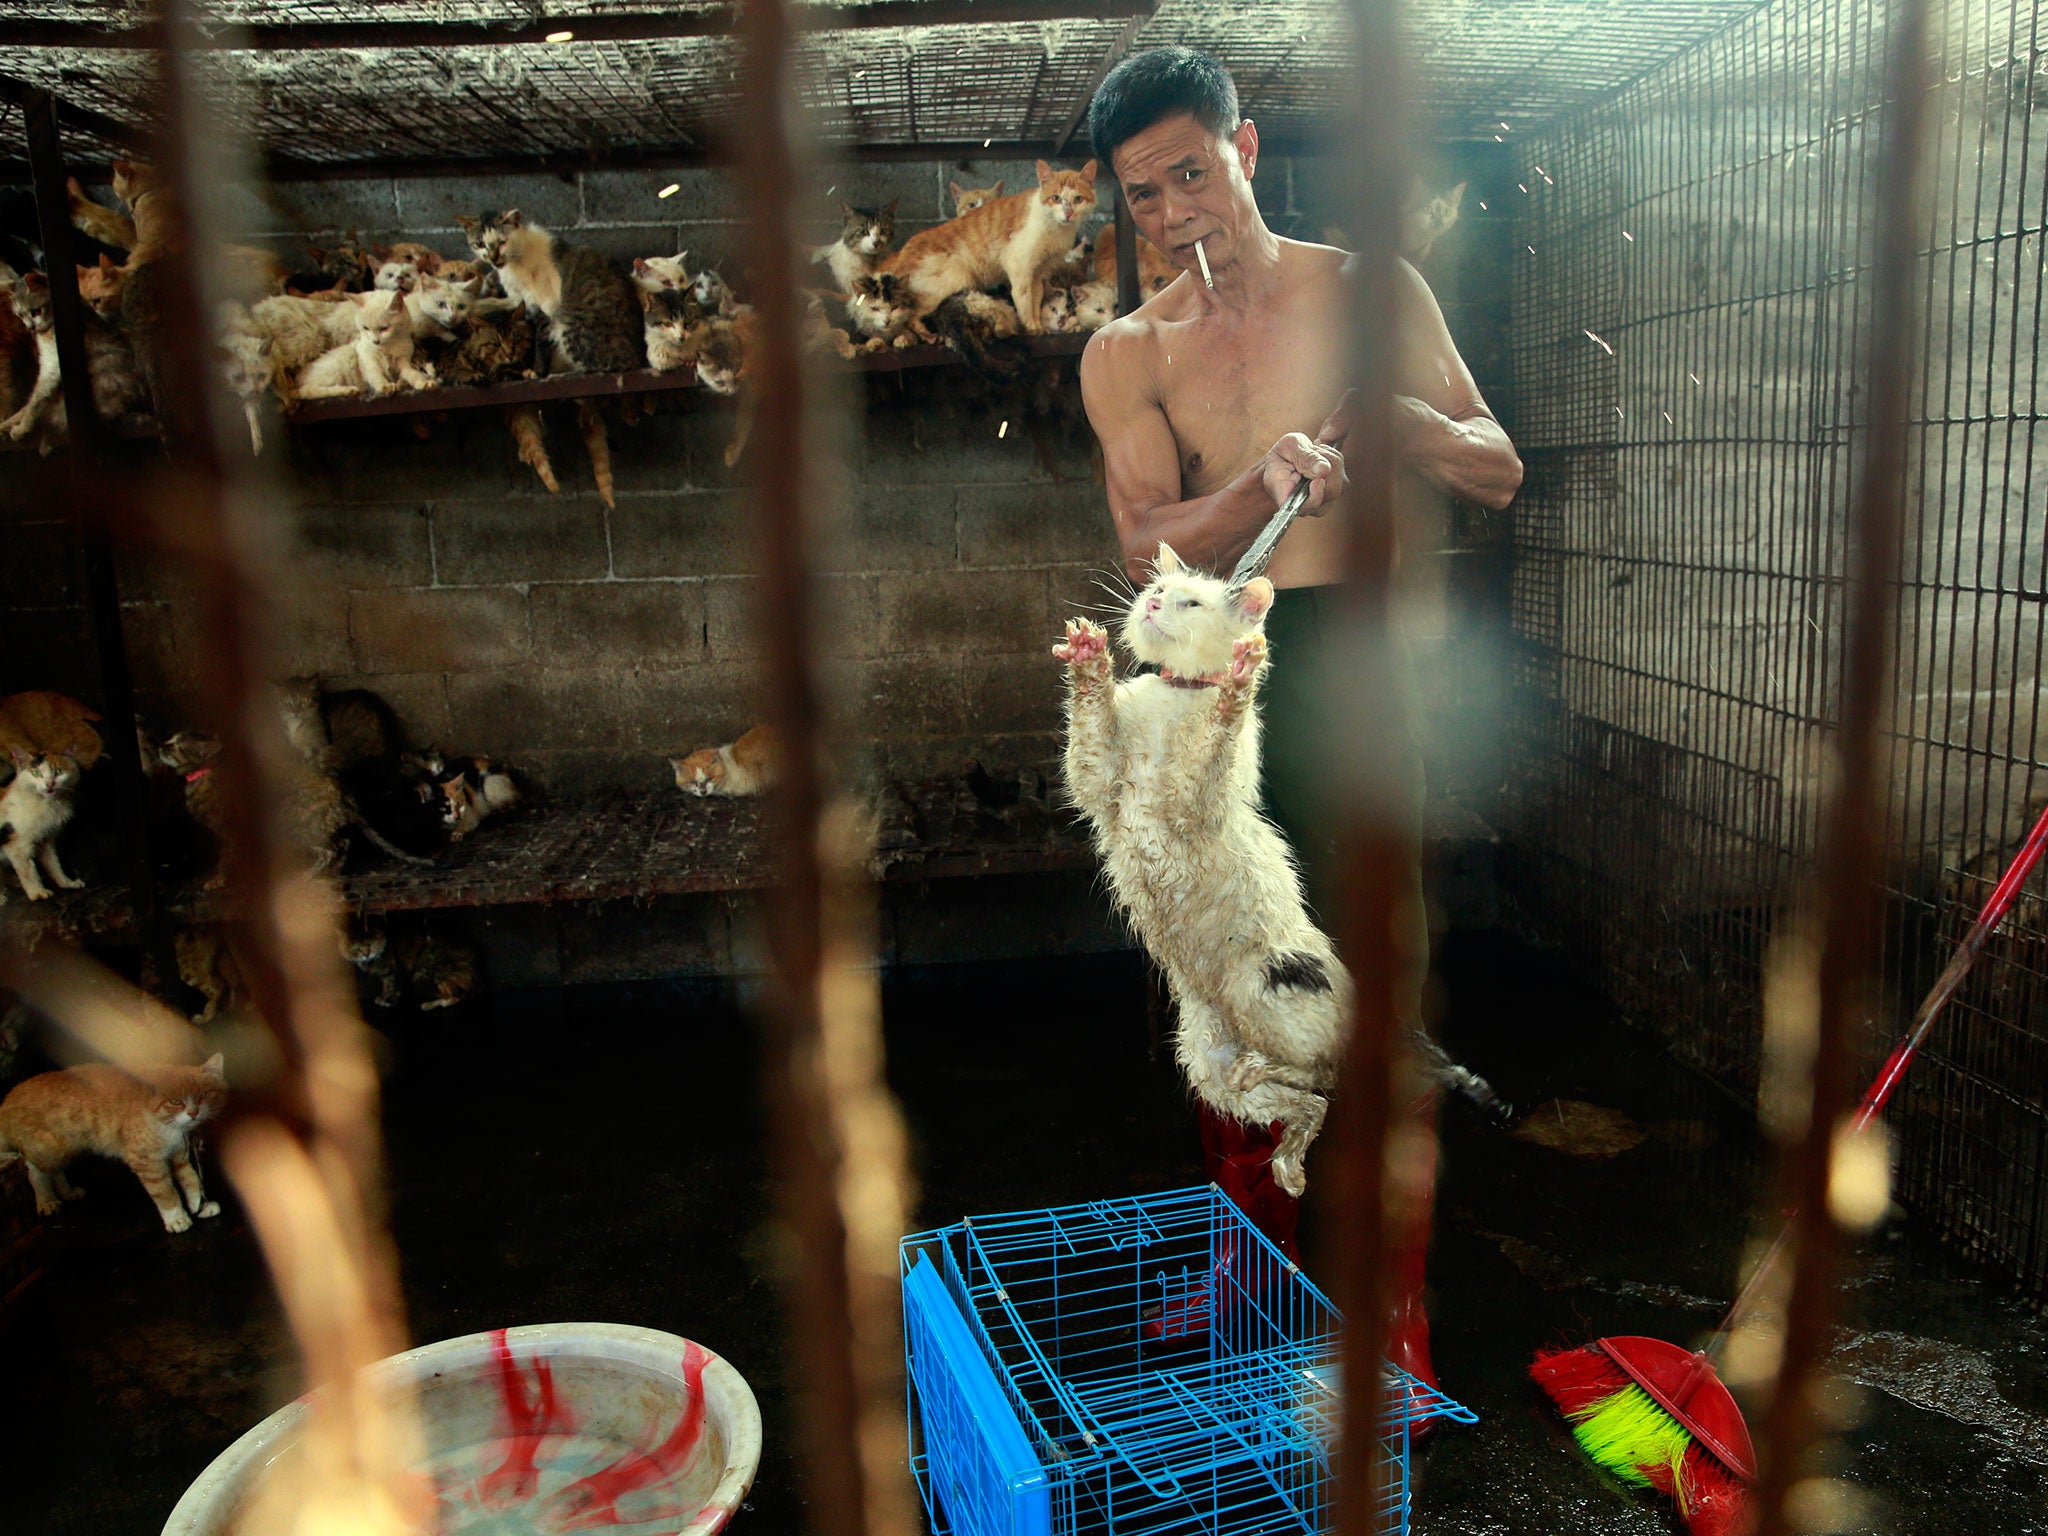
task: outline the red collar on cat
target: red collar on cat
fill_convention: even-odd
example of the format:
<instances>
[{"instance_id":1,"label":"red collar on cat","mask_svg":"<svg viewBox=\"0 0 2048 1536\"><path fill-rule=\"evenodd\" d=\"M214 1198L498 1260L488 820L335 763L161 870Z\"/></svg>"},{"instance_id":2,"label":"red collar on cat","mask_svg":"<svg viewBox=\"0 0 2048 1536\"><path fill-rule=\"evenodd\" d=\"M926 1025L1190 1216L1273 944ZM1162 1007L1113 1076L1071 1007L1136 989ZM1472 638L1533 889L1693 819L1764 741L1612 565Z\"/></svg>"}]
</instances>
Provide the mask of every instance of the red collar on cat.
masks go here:
<instances>
[{"instance_id":1,"label":"red collar on cat","mask_svg":"<svg viewBox=\"0 0 2048 1536\"><path fill-rule=\"evenodd\" d=\"M214 771L214 764L207 764L187 773L184 778L184 782L188 785L202 781Z\"/></svg>"},{"instance_id":2,"label":"red collar on cat","mask_svg":"<svg viewBox=\"0 0 2048 1536\"><path fill-rule=\"evenodd\" d=\"M1194 677L1181 676L1162 666L1159 676L1170 686L1188 689L1198 689L1218 686L1226 674L1220 671L1212 674Z\"/></svg>"}]
</instances>

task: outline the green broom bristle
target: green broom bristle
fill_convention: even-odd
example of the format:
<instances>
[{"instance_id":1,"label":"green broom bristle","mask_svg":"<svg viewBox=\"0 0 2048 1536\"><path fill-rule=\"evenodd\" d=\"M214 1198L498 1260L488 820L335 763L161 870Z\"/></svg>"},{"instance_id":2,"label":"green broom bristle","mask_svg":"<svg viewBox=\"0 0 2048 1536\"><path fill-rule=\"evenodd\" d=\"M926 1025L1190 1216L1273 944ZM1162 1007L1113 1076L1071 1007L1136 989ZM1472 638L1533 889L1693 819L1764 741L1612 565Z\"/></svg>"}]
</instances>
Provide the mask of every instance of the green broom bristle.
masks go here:
<instances>
[{"instance_id":1,"label":"green broom bristle","mask_svg":"<svg viewBox=\"0 0 2048 1536\"><path fill-rule=\"evenodd\" d=\"M1575 1437L1588 1458L1620 1479L1639 1486L1655 1486L1669 1493L1677 1485L1683 1459L1694 1440L1684 1427L1634 1383L1569 1416ZM1647 1469L1665 1470L1665 1477L1653 1477Z\"/></svg>"}]
</instances>

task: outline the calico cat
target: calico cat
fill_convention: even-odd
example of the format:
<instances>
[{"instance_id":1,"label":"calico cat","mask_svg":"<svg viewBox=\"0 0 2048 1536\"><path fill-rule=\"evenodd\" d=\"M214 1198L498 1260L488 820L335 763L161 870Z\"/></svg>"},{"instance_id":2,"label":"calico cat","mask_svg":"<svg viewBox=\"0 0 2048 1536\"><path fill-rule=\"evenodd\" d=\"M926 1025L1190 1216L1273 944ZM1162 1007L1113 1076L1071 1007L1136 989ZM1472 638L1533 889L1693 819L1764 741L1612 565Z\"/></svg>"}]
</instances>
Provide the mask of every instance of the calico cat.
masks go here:
<instances>
[{"instance_id":1,"label":"calico cat","mask_svg":"<svg viewBox=\"0 0 2048 1536\"><path fill-rule=\"evenodd\" d=\"M1080 171L1056 170L1044 161L1037 162L1038 184L1034 189L995 200L949 222L915 234L878 269L901 277L921 317L953 294L968 289L990 290L1007 281L1015 308L1030 330L1038 330L1046 275L1072 250L1084 219L1096 208L1096 161L1089 160Z\"/></svg>"},{"instance_id":2,"label":"calico cat","mask_svg":"<svg viewBox=\"0 0 2048 1536\"><path fill-rule=\"evenodd\" d=\"M1400 241L1400 255L1413 263L1427 258L1436 242L1457 224L1463 197L1468 184L1462 181L1441 194L1427 194L1423 183L1419 177L1414 180L1403 212Z\"/></svg>"},{"instance_id":3,"label":"calico cat","mask_svg":"<svg viewBox=\"0 0 2048 1536\"><path fill-rule=\"evenodd\" d=\"M460 841L478 828L487 818L505 813L520 804L523 795L510 774L494 768L486 756L461 760L460 771L439 783L443 806L441 814L450 841Z\"/></svg>"},{"instance_id":4,"label":"calico cat","mask_svg":"<svg viewBox=\"0 0 2048 1536\"><path fill-rule=\"evenodd\" d=\"M632 283L594 249L558 242L546 229L527 222L516 209L460 220L478 257L493 262L508 297L523 302L544 317L550 373L590 372L620 373L638 370L644 363L640 314Z\"/></svg>"},{"instance_id":5,"label":"calico cat","mask_svg":"<svg viewBox=\"0 0 2048 1536\"><path fill-rule=\"evenodd\" d=\"M730 396L738 393L745 366L746 349L745 344L747 313L743 312L737 320L710 319L700 329L696 343L697 353L695 363L698 384L714 393Z\"/></svg>"},{"instance_id":6,"label":"calico cat","mask_svg":"<svg viewBox=\"0 0 2048 1536\"><path fill-rule=\"evenodd\" d=\"M1298 874L1282 834L1259 812L1257 690L1267 662L1263 624L1274 590L1263 577L1236 586L1183 567L1169 546L1160 546L1153 581L1134 599L1122 627L1122 643L1138 661L1160 664L1161 672L1115 683L1107 635L1085 619L1072 621L1053 655L1067 665L1066 793L1089 820L1116 900L1165 975L1180 1015L1175 1051L1192 1090L1218 1113L1251 1123L1285 1125L1272 1159L1274 1182L1298 1197L1305 1187L1304 1156L1321 1127L1335 1080L1352 980L1305 908Z\"/></svg>"},{"instance_id":7,"label":"calico cat","mask_svg":"<svg viewBox=\"0 0 2048 1536\"><path fill-rule=\"evenodd\" d=\"M219 1205L205 1197L192 1134L219 1113L227 1100L223 1057L217 1053L199 1067L163 1070L143 1078L107 1064L90 1064L34 1076L20 1083L0 1103L0 1151L24 1157L40 1214L51 1215L80 1194L65 1177L64 1167L79 1154L92 1153L125 1161L152 1200L168 1232L188 1231L194 1219L218 1216Z\"/></svg>"},{"instance_id":8,"label":"calico cat","mask_svg":"<svg viewBox=\"0 0 2048 1536\"><path fill-rule=\"evenodd\" d=\"M849 289L854 279L872 273L875 263L893 246L895 214L900 198L875 211L859 209L842 202L843 225L838 240L814 252L813 260L829 268L834 285L842 291Z\"/></svg>"},{"instance_id":9,"label":"calico cat","mask_svg":"<svg viewBox=\"0 0 2048 1536\"><path fill-rule=\"evenodd\" d=\"M861 349L870 352L911 346L920 339L916 304L901 277L894 272L879 272L856 278L850 288L845 305L848 318L855 331L866 338Z\"/></svg>"},{"instance_id":10,"label":"calico cat","mask_svg":"<svg viewBox=\"0 0 2048 1536\"><path fill-rule=\"evenodd\" d=\"M204 999L203 1009L192 1017L194 1023L206 1023L239 1006L246 987L223 925L206 924L180 929L173 940L180 981Z\"/></svg>"},{"instance_id":11,"label":"calico cat","mask_svg":"<svg viewBox=\"0 0 2048 1536\"><path fill-rule=\"evenodd\" d=\"M773 728L763 723L749 730L732 743L698 750L685 756L668 759L678 787L686 793L701 797L742 797L759 795L772 788L779 777L781 753L779 740Z\"/></svg>"},{"instance_id":12,"label":"calico cat","mask_svg":"<svg viewBox=\"0 0 2048 1536\"><path fill-rule=\"evenodd\" d=\"M13 312L34 341L37 363L36 381L28 398L16 412L0 424L0 431L18 442L47 420L52 433L61 438L67 425L54 326L54 312L44 274L30 272L13 285L10 296ZM105 421L118 422L147 411L148 392L134 353L121 332L89 308L85 315L84 338L87 366L96 412Z\"/></svg>"},{"instance_id":13,"label":"calico cat","mask_svg":"<svg viewBox=\"0 0 2048 1536\"><path fill-rule=\"evenodd\" d=\"M414 334L404 295L388 289L349 295L344 311L352 311L357 330L353 339L322 354L302 371L293 389L301 400L360 395L374 399L399 385L416 390L430 389L438 381L414 362Z\"/></svg>"},{"instance_id":14,"label":"calico cat","mask_svg":"<svg viewBox=\"0 0 2048 1536\"><path fill-rule=\"evenodd\" d=\"M51 893L38 872L38 864L61 889L81 889L85 883L67 874L59 860L55 839L74 814L74 794L82 772L79 763L68 755L16 747L10 753L14 776L0 791L0 854L5 854L30 902L47 899ZM0 903L5 901L4 890L0 890Z\"/></svg>"},{"instance_id":15,"label":"calico cat","mask_svg":"<svg viewBox=\"0 0 2048 1536\"><path fill-rule=\"evenodd\" d=\"M478 982L479 959L472 946L428 928L391 938L381 918L367 915L351 920L343 934L342 953L358 973L370 1007L384 1011L410 1005L421 1012L454 1006L472 994Z\"/></svg>"},{"instance_id":16,"label":"calico cat","mask_svg":"<svg viewBox=\"0 0 2048 1536\"><path fill-rule=\"evenodd\" d=\"M999 178L990 188L962 188L958 182L949 180L948 186L956 206L956 217L969 212L1003 196L1005 181Z\"/></svg>"},{"instance_id":17,"label":"calico cat","mask_svg":"<svg viewBox=\"0 0 2048 1536\"><path fill-rule=\"evenodd\" d=\"M669 371L692 365L696 362L705 317L692 292L682 288L643 289L641 293L644 315L644 339L648 367L656 371Z\"/></svg>"},{"instance_id":18,"label":"calico cat","mask_svg":"<svg viewBox=\"0 0 2048 1536\"><path fill-rule=\"evenodd\" d=\"M687 251L680 250L672 257L651 257L635 258L633 262L633 282L643 293L690 288L695 280L686 267Z\"/></svg>"}]
</instances>

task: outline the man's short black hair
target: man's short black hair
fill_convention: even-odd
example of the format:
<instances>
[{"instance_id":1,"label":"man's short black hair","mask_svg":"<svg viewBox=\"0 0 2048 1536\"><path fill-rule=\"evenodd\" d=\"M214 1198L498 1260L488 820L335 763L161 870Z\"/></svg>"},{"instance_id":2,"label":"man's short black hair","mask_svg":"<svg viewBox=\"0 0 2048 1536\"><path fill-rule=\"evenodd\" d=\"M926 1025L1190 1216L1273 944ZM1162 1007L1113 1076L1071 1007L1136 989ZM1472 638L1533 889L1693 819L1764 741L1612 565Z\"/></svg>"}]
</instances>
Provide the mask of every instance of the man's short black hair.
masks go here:
<instances>
[{"instance_id":1,"label":"man's short black hair","mask_svg":"<svg viewBox=\"0 0 2048 1536\"><path fill-rule=\"evenodd\" d=\"M1121 144L1163 119L1186 112L1213 135L1228 136L1240 122L1238 98L1233 78L1217 58L1184 46L1166 46L1136 54L1119 63L1104 80L1090 104L1089 127L1097 160L1114 175L1113 153Z\"/></svg>"}]
</instances>

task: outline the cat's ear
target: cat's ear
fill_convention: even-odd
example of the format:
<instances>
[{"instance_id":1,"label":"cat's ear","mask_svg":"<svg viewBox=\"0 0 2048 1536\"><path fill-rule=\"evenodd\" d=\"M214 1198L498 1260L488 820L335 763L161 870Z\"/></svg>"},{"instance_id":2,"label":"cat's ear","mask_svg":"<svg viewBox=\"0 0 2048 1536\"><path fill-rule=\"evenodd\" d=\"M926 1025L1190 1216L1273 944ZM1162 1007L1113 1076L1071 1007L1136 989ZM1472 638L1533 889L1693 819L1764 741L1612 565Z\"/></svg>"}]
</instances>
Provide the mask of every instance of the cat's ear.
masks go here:
<instances>
[{"instance_id":1,"label":"cat's ear","mask_svg":"<svg viewBox=\"0 0 2048 1536\"><path fill-rule=\"evenodd\" d=\"M217 1052L206 1060L201 1069L204 1074L218 1082L225 1083L224 1057L222 1053Z\"/></svg>"},{"instance_id":2,"label":"cat's ear","mask_svg":"<svg viewBox=\"0 0 2048 1536\"><path fill-rule=\"evenodd\" d=\"M1444 195L1444 201L1451 212L1456 212L1460 208L1468 183L1460 182Z\"/></svg>"},{"instance_id":3,"label":"cat's ear","mask_svg":"<svg viewBox=\"0 0 2048 1536\"><path fill-rule=\"evenodd\" d=\"M523 215L519 209L506 209L500 216L498 221L506 230L516 230L524 227L525 223Z\"/></svg>"},{"instance_id":4,"label":"cat's ear","mask_svg":"<svg viewBox=\"0 0 2048 1536\"><path fill-rule=\"evenodd\" d=\"M1035 162L1036 172L1039 184L1042 186L1049 180L1053 173L1053 169L1046 160L1040 159Z\"/></svg>"},{"instance_id":5,"label":"cat's ear","mask_svg":"<svg viewBox=\"0 0 2048 1536\"><path fill-rule=\"evenodd\" d=\"M632 264L632 270L636 277L645 276L649 269L649 262L647 257L634 257Z\"/></svg>"},{"instance_id":6,"label":"cat's ear","mask_svg":"<svg viewBox=\"0 0 2048 1536\"><path fill-rule=\"evenodd\" d=\"M107 253L102 252L99 258L99 267L101 271L111 274L124 272L123 266L115 263Z\"/></svg>"},{"instance_id":7,"label":"cat's ear","mask_svg":"<svg viewBox=\"0 0 2048 1536\"><path fill-rule=\"evenodd\" d=\"M881 214L893 217L897 210L900 200L900 196L893 199L880 210Z\"/></svg>"},{"instance_id":8,"label":"cat's ear","mask_svg":"<svg viewBox=\"0 0 2048 1536\"><path fill-rule=\"evenodd\" d=\"M1159 546L1153 563L1155 574L1159 576L1178 574L1184 569L1182 561L1170 545L1162 541Z\"/></svg>"},{"instance_id":9,"label":"cat's ear","mask_svg":"<svg viewBox=\"0 0 2048 1536\"><path fill-rule=\"evenodd\" d=\"M990 193L991 199L1002 196L1004 189L1004 180L999 178L992 188Z\"/></svg>"},{"instance_id":10,"label":"cat's ear","mask_svg":"<svg viewBox=\"0 0 2048 1536\"><path fill-rule=\"evenodd\" d=\"M22 280L23 285L33 293L46 291L47 281L45 275L40 272L30 272Z\"/></svg>"},{"instance_id":11,"label":"cat's ear","mask_svg":"<svg viewBox=\"0 0 2048 1536\"><path fill-rule=\"evenodd\" d=\"M644 314L652 314L658 306L657 290L641 288L639 292Z\"/></svg>"},{"instance_id":12,"label":"cat's ear","mask_svg":"<svg viewBox=\"0 0 2048 1536\"><path fill-rule=\"evenodd\" d=\"M342 295L345 300L359 308L364 307L370 300L373 294L360 291L347 291Z\"/></svg>"},{"instance_id":13,"label":"cat's ear","mask_svg":"<svg viewBox=\"0 0 2048 1536\"><path fill-rule=\"evenodd\" d=\"M948 185L950 193L957 201L966 194L957 181L949 180Z\"/></svg>"},{"instance_id":14,"label":"cat's ear","mask_svg":"<svg viewBox=\"0 0 2048 1536\"><path fill-rule=\"evenodd\" d=\"M1237 611L1248 619L1256 620L1264 617L1271 607L1274 596L1274 589L1269 579L1262 576L1253 578L1234 591L1233 600Z\"/></svg>"},{"instance_id":15,"label":"cat's ear","mask_svg":"<svg viewBox=\"0 0 2048 1536\"><path fill-rule=\"evenodd\" d=\"M1092 185L1096 179L1098 162L1092 158L1084 164L1079 174Z\"/></svg>"},{"instance_id":16,"label":"cat's ear","mask_svg":"<svg viewBox=\"0 0 2048 1536\"><path fill-rule=\"evenodd\" d=\"M456 221L466 232L473 234L477 232L480 226L480 221L476 218L464 215L456 215ZM315 252L316 260L320 254Z\"/></svg>"}]
</instances>

